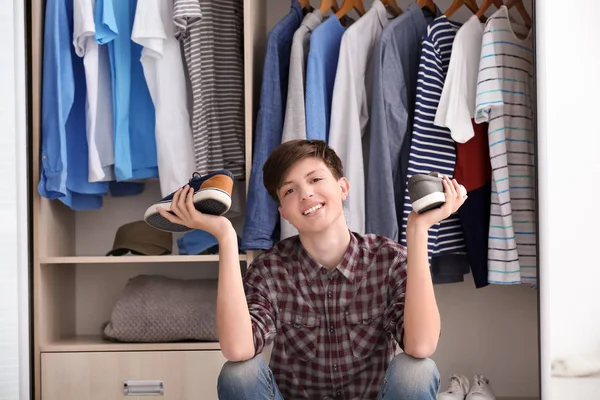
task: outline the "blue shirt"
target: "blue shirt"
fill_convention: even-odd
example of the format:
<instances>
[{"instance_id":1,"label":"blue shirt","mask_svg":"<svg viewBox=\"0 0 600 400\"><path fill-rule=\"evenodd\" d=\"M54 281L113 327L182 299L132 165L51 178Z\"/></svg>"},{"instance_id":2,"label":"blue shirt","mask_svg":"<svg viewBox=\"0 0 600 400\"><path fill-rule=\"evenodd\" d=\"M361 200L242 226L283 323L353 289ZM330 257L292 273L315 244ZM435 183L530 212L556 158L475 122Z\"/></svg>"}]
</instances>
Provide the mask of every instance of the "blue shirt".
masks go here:
<instances>
[{"instance_id":1,"label":"blue shirt","mask_svg":"<svg viewBox=\"0 0 600 400\"><path fill-rule=\"evenodd\" d=\"M258 113L252 165L249 186L246 215L241 250L268 249L272 247L274 238L280 239L276 230L279 220L279 216L276 203L270 197L263 183L263 166L270 153L281 143L284 115L286 105L291 47L294 33L300 26L303 16L301 6L297 0L292 0L291 9L287 15L269 32L264 66L259 109Z\"/></svg>"},{"instance_id":2,"label":"blue shirt","mask_svg":"<svg viewBox=\"0 0 600 400\"><path fill-rule=\"evenodd\" d=\"M96 30L95 38L98 43L108 45L113 88L114 135L115 157L115 173L117 181L158 177L155 131L155 111L145 79L141 62L142 46L132 41L131 36L137 0L97 0L94 15Z\"/></svg>"},{"instance_id":3,"label":"blue shirt","mask_svg":"<svg viewBox=\"0 0 600 400\"><path fill-rule=\"evenodd\" d=\"M330 120L331 106L341 40L346 29L335 16L332 16L315 29L310 38L310 48L307 61L306 84L306 95L305 106L307 139L328 141Z\"/></svg>"},{"instance_id":4,"label":"blue shirt","mask_svg":"<svg viewBox=\"0 0 600 400\"><path fill-rule=\"evenodd\" d=\"M104 182L89 183L88 178L88 154L85 117L86 91L85 73L82 59L76 55L71 43L73 27L73 0L48 0L46 4L45 30L44 35L42 114L42 145L41 173L38 191L41 196L51 199L58 199L74 210L84 210L100 208L102 204L102 196L108 193L108 183Z\"/></svg>"}]
</instances>

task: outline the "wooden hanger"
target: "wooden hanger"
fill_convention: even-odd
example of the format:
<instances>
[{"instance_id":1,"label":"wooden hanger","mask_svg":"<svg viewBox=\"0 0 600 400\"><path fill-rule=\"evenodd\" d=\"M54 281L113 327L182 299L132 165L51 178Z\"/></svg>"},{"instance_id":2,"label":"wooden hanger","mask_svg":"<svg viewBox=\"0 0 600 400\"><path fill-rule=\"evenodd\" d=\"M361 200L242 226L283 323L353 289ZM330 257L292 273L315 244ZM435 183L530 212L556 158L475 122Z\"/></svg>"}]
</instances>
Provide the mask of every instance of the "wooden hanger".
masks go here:
<instances>
[{"instance_id":1,"label":"wooden hanger","mask_svg":"<svg viewBox=\"0 0 600 400\"><path fill-rule=\"evenodd\" d=\"M517 10L523 19L527 28L530 29L532 25L532 19L529 15L523 3L523 0L508 0L506 4L507 9L511 9L514 5L517 9Z\"/></svg>"},{"instance_id":2,"label":"wooden hanger","mask_svg":"<svg viewBox=\"0 0 600 400\"><path fill-rule=\"evenodd\" d=\"M483 17L485 17L484 14L490 7L492 5L494 5L498 10L503 4L502 0L484 0L479 10L476 14L476 16L480 19Z\"/></svg>"},{"instance_id":3,"label":"wooden hanger","mask_svg":"<svg viewBox=\"0 0 600 400\"><path fill-rule=\"evenodd\" d=\"M362 0L344 0L341 7L335 14L338 19L340 19L347 14L350 10L355 9L359 16L363 16L366 12Z\"/></svg>"},{"instance_id":4,"label":"wooden hanger","mask_svg":"<svg viewBox=\"0 0 600 400\"><path fill-rule=\"evenodd\" d=\"M312 12L313 9L311 5L309 0L299 0L300 5L304 12L309 13L307 12Z\"/></svg>"},{"instance_id":5,"label":"wooden hanger","mask_svg":"<svg viewBox=\"0 0 600 400\"><path fill-rule=\"evenodd\" d=\"M463 6L467 6L468 9L475 14L479 11L479 8L475 0L454 0L450 6L446 11L444 14L447 18L449 18L459 9Z\"/></svg>"},{"instance_id":6,"label":"wooden hanger","mask_svg":"<svg viewBox=\"0 0 600 400\"><path fill-rule=\"evenodd\" d=\"M334 14L335 13L339 10L338 3L337 5L337 0L322 0L320 6L320 11L323 16L325 15L327 11L332 10Z\"/></svg>"},{"instance_id":7,"label":"wooden hanger","mask_svg":"<svg viewBox=\"0 0 600 400\"><path fill-rule=\"evenodd\" d=\"M437 10L437 8L433 0L417 0L417 4L422 8L427 8L431 13L435 14Z\"/></svg>"},{"instance_id":8,"label":"wooden hanger","mask_svg":"<svg viewBox=\"0 0 600 400\"><path fill-rule=\"evenodd\" d=\"M397 0L380 0L382 4L388 8L394 16L399 16L403 11L398 5L396 1Z\"/></svg>"}]
</instances>

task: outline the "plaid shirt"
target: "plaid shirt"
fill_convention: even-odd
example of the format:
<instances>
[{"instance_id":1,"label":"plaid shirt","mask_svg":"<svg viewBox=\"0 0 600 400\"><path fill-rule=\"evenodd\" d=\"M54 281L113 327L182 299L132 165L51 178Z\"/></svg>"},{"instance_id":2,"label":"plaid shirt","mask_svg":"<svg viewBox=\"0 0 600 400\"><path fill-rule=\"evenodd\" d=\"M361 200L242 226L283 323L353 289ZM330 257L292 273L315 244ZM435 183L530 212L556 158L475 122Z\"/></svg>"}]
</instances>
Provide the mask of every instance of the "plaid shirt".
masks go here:
<instances>
[{"instance_id":1,"label":"plaid shirt","mask_svg":"<svg viewBox=\"0 0 600 400\"><path fill-rule=\"evenodd\" d=\"M334 270L329 270L319 264L307 253L297 236L281 241L273 248L257 257L249 268L244 279L245 289L252 322L256 354L261 353L266 345L274 341L270 364L277 385L285 400L306 399L376 399L388 366L395 353L397 341L402 348L403 317L406 283L406 251L403 246L387 238L373 235L361 235L351 232L350 244L341 263Z\"/></svg>"}]
</instances>

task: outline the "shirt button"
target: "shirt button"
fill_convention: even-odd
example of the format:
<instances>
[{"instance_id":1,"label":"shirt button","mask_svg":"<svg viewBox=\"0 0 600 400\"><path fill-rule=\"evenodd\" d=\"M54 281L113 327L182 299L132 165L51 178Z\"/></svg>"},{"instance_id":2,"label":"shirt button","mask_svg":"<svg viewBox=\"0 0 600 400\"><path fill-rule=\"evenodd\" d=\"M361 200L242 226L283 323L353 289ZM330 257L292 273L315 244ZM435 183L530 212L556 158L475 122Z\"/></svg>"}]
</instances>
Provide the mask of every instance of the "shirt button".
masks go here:
<instances>
[{"instance_id":1,"label":"shirt button","mask_svg":"<svg viewBox=\"0 0 600 400\"><path fill-rule=\"evenodd\" d=\"M340 396L341 394L342 393L338 390L337 392L336 390L336 396Z\"/></svg>"},{"instance_id":2,"label":"shirt button","mask_svg":"<svg viewBox=\"0 0 600 400\"><path fill-rule=\"evenodd\" d=\"M338 366L336 365L334 365L333 369L336 373L338 369Z\"/></svg>"},{"instance_id":3,"label":"shirt button","mask_svg":"<svg viewBox=\"0 0 600 400\"><path fill-rule=\"evenodd\" d=\"M332 298L332 291L329 291L328 293L328 297L331 298Z\"/></svg>"},{"instance_id":4,"label":"shirt button","mask_svg":"<svg viewBox=\"0 0 600 400\"><path fill-rule=\"evenodd\" d=\"M322 275L326 275L327 274L327 270L323 268L322 270L321 268L321 271Z\"/></svg>"},{"instance_id":5,"label":"shirt button","mask_svg":"<svg viewBox=\"0 0 600 400\"><path fill-rule=\"evenodd\" d=\"M331 326L330 329L330 333L334 333L334 326Z\"/></svg>"}]
</instances>

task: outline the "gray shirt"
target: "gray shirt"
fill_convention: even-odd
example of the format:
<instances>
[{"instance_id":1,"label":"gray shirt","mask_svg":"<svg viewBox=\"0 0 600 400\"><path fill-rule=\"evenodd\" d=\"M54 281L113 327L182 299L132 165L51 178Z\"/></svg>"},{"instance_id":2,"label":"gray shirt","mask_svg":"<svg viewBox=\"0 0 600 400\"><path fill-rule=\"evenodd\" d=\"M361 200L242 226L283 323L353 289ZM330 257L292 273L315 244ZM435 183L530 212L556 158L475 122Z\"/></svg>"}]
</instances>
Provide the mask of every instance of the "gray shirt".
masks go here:
<instances>
[{"instance_id":1,"label":"gray shirt","mask_svg":"<svg viewBox=\"0 0 600 400\"><path fill-rule=\"evenodd\" d=\"M436 16L421 8L414 1L407 10L388 24L383 31L379 44L374 55L374 79L372 97L370 136L370 145L368 161L366 189L366 232L378 234L398 241L399 227L403 212L403 207L416 93L416 87L422 40L429 24Z\"/></svg>"},{"instance_id":2,"label":"gray shirt","mask_svg":"<svg viewBox=\"0 0 600 400\"><path fill-rule=\"evenodd\" d=\"M290 140L299 139L306 139L305 95L304 93L306 72L306 63L309 50L311 32L323 21L323 17L319 9L315 9L313 12L308 14L304 17L300 27L294 33L291 50L289 73L288 90L283 131L282 134L282 143ZM283 218L281 218L281 240L298 234L298 231L288 222Z\"/></svg>"}]
</instances>

